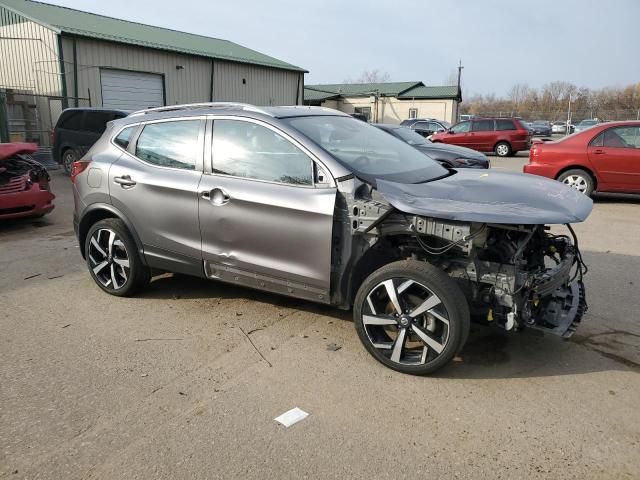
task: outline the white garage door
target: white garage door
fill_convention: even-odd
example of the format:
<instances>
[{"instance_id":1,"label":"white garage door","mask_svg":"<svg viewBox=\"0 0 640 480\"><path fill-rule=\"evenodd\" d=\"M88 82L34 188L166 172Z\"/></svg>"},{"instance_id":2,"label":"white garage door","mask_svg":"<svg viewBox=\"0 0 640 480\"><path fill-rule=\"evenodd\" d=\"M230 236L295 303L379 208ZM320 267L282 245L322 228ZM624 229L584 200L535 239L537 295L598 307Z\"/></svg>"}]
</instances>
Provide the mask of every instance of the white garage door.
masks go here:
<instances>
[{"instance_id":1,"label":"white garage door","mask_svg":"<svg viewBox=\"0 0 640 480\"><path fill-rule=\"evenodd\" d=\"M105 69L101 69L102 104L106 108L114 108L126 110L138 110L153 107L164 106L163 81L162 75L137 72L133 72Z\"/></svg>"}]
</instances>

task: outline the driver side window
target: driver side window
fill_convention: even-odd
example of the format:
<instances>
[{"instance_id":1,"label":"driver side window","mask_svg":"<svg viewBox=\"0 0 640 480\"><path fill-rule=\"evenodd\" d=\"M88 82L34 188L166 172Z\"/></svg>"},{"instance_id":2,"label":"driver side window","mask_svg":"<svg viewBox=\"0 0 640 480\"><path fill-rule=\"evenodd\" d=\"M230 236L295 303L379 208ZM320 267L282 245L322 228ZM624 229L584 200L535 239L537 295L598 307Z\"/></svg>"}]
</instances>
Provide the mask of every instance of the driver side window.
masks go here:
<instances>
[{"instance_id":1,"label":"driver side window","mask_svg":"<svg viewBox=\"0 0 640 480\"><path fill-rule=\"evenodd\" d=\"M213 125L212 142L212 165L214 173L265 181L296 185L302 185L309 186L313 185L313 163L310 157L287 139L270 129L261 125L250 122L237 120L215 120Z\"/></svg>"},{"instance_id":2,"label":"driver side window","mask_svg":"<svg viewBox=\"0 0 640 480\"><path fill-rule=\"evenodd\" d=\"M466 122L462 122L456 125L450 129L451 132L456 133L465 133L470 131L471 123L472 122L467 121Z\"/></svg>"}]
</instances>

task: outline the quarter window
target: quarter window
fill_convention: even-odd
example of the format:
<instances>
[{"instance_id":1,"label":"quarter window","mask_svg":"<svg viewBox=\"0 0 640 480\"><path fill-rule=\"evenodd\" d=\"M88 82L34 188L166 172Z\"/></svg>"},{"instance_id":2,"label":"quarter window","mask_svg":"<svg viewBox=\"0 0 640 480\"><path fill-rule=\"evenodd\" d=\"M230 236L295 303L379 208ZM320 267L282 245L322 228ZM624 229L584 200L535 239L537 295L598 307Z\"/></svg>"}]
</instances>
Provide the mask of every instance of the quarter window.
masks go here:
<instances>
[{"instance_id":1,"label":"quarter window","mask_svg":"<svg viewBox=\"0 0 640 480\"><path fill-rule=\"evenodd\" d=\"M494 121L492 120L478 120L473 122L473 126L472 130L475 131L493 131L494 129Z\"/></svg>"},{"instance_id":2,"label":"quarter window","mask_svg":"<svg viewBox=\"0 0 640 480\"><path fill-rule=\"evenodd\" d=\"M182 120L149 124L145 126L137 141L135 155L142 160L157 166L194 170L197 158L201 150L198 140L201 124L201 120Z\"/></svg>"},{"instance_id":3,"label":"quarter window","mask_svg":"<svg viewBox=\"0 0 640 480\"><path fill-rule=\"evenodd\" d=\"M301 150L282 136L268 128L251 122L232 120L214 120L212 143L212 160L213 172L233 176L266 181L298 185L312 185L312 160Z\"/></svg>"},{"instance_id":4,"label":"quarter window","mask_svg":"<svg viewBox=\"0 0 640 480\"><path fill-rule=\"evenodd\" d=\"M138 125L134 126L131 126L124 129L115 137L114 142L122 148L126 150L128 148L131 137Z\"/></svg>"}]
</instances>

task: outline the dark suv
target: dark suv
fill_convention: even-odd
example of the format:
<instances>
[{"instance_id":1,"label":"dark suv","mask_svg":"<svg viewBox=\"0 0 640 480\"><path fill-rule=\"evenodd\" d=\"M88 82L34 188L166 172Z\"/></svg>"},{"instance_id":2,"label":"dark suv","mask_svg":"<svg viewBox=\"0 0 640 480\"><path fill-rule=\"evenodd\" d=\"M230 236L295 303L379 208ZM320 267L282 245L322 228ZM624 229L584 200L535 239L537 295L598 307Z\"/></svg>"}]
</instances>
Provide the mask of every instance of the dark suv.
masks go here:
<instances>
[{"instance_id":1,"label":"dark suv","mask_svg":"<svg viewBox=\"0 0 640 480\"><path fill-rule=\"evenodd\" d=\"M477 118L471 120L458 123L445 132L434 134L431 139L435 143L439 142L461 146L484 152L494 152L497 156L504 157L512 155L521 150L528 150L531 143L531 131L517 118Z\"/></svg>"},{"instance_id":2,"label":"dark suv","mask_svg":"<svg viewBox=\"0 0 640 480\"><path fill-rule=\"evenodd\" d=\"M70 173L73 162L78 161L100 137L105 130L107 122L128 116L129 111L95 108L69 108L62 112L54 129L52 143L54 160L63 166L66 172Z\"/></svg>"},{"instance_id":3,"label":"dark suv","mask_svg":"<svg viewBox=\"0 0 640 480\"><path fill-rule=\"evenodd\" d=\"M401 122L401 125L412 129L424 137L428 137L436 133L445 131L452 126L451 124L445 121L433 119L409 119Z\"/></svg>"}]
</instances>

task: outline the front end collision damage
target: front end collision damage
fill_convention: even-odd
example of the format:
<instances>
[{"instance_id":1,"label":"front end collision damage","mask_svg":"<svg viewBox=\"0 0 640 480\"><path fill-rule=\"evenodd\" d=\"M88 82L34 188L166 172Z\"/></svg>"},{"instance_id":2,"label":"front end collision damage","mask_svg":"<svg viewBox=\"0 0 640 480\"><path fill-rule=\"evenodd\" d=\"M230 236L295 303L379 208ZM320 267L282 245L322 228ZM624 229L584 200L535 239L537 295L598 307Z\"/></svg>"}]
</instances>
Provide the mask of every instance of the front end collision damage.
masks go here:
<instances>
[{"instance_id":1,"label":"front end collision damage","mask_svg":"<svg viewBox=\"0 0 640 480\"><path fill-rule=\"evenodd\" d=\"M454 181L447 179L432 183L409 185L378 181L376 188L355 178L340 182L335 215L332 288L332 303L348 308L358 286L370 272L389 262L408 258L427 262L440 268L458 283L465 294L474 318L512 331L528 327L565 337L572 335L587 308L583 277L586 271L571 224L586 219L592 208L591 200L555 182L539 182L531 187L526 176L473 172L465 174ZM551 232L547 224L566 224L569 232L558 235Z\"/></svg>"}]
</instances>

